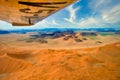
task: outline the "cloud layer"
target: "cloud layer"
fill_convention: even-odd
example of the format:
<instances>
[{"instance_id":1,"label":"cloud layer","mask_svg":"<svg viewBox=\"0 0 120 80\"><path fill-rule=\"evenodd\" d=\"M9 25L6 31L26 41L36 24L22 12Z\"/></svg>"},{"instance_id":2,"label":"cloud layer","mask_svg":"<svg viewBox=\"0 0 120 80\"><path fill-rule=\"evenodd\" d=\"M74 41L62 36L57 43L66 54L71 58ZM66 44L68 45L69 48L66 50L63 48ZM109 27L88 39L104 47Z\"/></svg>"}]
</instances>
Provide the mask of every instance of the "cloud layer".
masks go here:
<instances>
[{"instance_id":1,"label":"cloud layer","mask_svg":"<svg viewBox=\"0 0 120 80\"><path fill-rule=\"evenodd\" d=\"M89 27L93 26L91 27L100 26L106 27L105 26L107 27L109 23L110 26L111 25L115 25L119 23L120 23L120 17L119 19L120 13L120 3L114 3L113 5L113 0L91 0L91 4L90 2L89 7L91 10L92 15L91 16L87 16L87 19L86 17L80 20L79 22L79 26Z\"/></svg>"},{"instance_id":2,"label":"cloud layer","mask_svg":"<svg viewBox=\"0 0 120 80\"><path fill-rule=\"evenodd\" d=\"M65 18L63 19L69 22L74 23L76 19L76 13L80 8L81 7L73 8L74 5L72 5L68 7L67 10L68 11L70 15L69 18Z\"/></svg>"},{"instance_id":3,"label":"cloud layer","mask_svg":"<svg viewBox=\"0 0 120 80\"><path fill-rule=\"evenodd\" d=\"M79 25L76 27L109 27L110 25L114 25L120 27L119 25L115 25L120 23L120 17L119 19L120 15L120 2L117 2L117 0L112 1L114 0L88 0L89 4L87 5L88 7L91 11L89 11L87 12L92 14L91 15L83 17L81 17L75 21L77 16L79 16L75 14L78 12L80 12L81 9L79 8L82 6L79 6L75 8L73 8L75 4L72 5L67 8L67 10L70 14L69 18L65 18L63 19L72 23L70 24L74 24Z\"/></svg>"}]
</instances>

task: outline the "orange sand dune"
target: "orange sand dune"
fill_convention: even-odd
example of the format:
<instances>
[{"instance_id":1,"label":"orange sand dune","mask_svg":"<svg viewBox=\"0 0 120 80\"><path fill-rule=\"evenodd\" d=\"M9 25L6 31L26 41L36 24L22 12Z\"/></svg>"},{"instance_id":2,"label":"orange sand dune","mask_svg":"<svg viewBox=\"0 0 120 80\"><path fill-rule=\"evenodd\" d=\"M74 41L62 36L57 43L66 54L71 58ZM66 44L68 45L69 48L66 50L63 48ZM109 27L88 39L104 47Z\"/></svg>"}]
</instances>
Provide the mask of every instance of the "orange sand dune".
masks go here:
<instances>
[{"instance_id":1,"label":"orange sand dune","mask_svg":"<svg viewBox=\"0 0 120 80\"><path fill-rule=\"evenodd\" d=\"M34 50L30 50L15 48L14 49L4 44L5 45L0 45L0 47L3 47L0 50L0 74L0 80L120 80L120 56L120 42L116 43L114 43L100 47L79 49L66 49L68 50L62 49L57 50L49 49L45 49L37 50L39 49Z\"/></svg>"},{"instance_id":2,"label":"orange sand dune","mask_svg":"<svg viewBox=\"0 0 120 80\"><path fill-rule=\"evenodd\" d=\"M1 63L0 68L0 74L10 73L22 70L25 68L27 68L33 65L29 63L22 60L18 60L10 57L6 55L2 56L0 56L0 65Z\"/></svg>"}]
</instances>

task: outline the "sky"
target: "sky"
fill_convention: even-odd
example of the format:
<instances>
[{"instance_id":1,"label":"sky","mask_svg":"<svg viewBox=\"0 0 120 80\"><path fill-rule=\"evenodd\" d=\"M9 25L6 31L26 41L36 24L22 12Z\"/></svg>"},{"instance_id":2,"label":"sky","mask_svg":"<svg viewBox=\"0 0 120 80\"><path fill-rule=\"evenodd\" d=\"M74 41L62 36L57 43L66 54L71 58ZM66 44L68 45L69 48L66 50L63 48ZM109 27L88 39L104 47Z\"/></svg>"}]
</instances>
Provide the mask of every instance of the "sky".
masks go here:
<instances>
[{"instance_id":1,"label":"sky","mask_svg":"<svg viewBox=\"0 0 120 80\"><path fill-rule=\"evenodd\" d=\"M0 29L4 30L8 30L23 29L33 29L50 28L109 28L113 27L114 28L119 28L120 30L120 0L78 0L78 1L71 5L66 7L67 8L65 8L50 16L34 25L29 27L23 27L21 26L17 27L13 26L10 24L4 21L1 21L0 19Z\"/></svg>"}]
</instances>

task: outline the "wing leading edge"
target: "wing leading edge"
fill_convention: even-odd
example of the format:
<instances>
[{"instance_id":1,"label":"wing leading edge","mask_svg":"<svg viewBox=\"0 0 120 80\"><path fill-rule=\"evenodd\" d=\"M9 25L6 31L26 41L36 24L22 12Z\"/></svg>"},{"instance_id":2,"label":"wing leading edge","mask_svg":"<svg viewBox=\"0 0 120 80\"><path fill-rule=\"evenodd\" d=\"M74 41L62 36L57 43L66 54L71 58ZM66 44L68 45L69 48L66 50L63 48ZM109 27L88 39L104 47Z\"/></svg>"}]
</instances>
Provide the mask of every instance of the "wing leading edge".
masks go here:
<instances>
[{"instance_id":1,"label":"wing leading edge","mask_svg":"<svg viewBox=\"0 0 120 80\"><path fill-rule=\"evenodd\" d=\"M30 1L26 0L0 0L0 20L3 20L8 22L15 26L28 26L33 25L38 22L42 20L50 15L51 15L56 12L71 4L77 0L35 0L37 1L33 0L28 0Z\"/></svg>"}]
</instances>

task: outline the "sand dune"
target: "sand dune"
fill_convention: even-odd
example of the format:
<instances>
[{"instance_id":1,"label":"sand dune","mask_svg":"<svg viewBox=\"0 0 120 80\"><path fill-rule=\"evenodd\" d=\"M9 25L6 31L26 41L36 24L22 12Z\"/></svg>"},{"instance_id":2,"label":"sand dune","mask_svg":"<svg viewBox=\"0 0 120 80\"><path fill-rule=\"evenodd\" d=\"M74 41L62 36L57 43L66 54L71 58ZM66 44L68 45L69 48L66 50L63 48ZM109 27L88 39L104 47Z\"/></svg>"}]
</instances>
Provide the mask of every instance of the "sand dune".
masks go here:
<instances>
[{"instance_id":1,"label":"sand dune","mask_svg":"<svg viewBox=\"0 0 120 80\"><path fill-rule=\"evenodd\" d=\"M0 74L0 80L120 80L120 56L120 42L116 42L118 43L114 43L99 47L91 48L72 49L66 49L68 50L62 49L57 50L51 49L38 49L30 51L29 50L16 48L10 47L4 44L2 45L0 45L0 47L3 47L0 50Z\"/></svg>"},{"instance_id":2,"label":"sand dune","mask_svg":"<svg viewBox=\"0 0 120 80\"><path fill-rule=\"evenodd\" d=\"M0 56L0 65L1 63L0 68L0 74L10 73L22 70L31 66L33 65L29 63L22 60L15 59L10 57L6 55L2 55L4 56Z\"/></svg>"}]
</instances>

